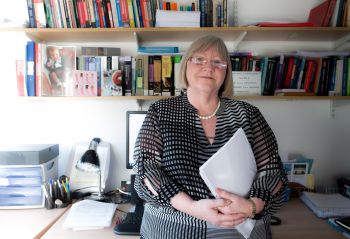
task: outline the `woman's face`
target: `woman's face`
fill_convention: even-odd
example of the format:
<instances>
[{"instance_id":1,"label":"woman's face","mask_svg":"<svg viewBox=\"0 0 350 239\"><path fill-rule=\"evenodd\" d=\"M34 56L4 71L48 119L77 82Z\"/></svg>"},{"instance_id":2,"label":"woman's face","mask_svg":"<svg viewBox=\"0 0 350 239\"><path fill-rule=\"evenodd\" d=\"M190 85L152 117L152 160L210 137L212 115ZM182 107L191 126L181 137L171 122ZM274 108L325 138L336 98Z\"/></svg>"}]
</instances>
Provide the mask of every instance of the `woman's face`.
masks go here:
<instances>
[{"instance_id":1,"label":"woman's face","mask_svg":"<svg viewBox=\"0 0 350 239\"><path fill-rule=\"evenodd\" d=\"M187 63L187 69L186 74L188 82L188 91L192 91L201 94L213 94L218 95L218 92L224 81L226 75L227 65L228 63L223 59L221 59L218 53L215 49L211 48L206 51L194 53L189 59Z\"/></svg>"}]
</instances>

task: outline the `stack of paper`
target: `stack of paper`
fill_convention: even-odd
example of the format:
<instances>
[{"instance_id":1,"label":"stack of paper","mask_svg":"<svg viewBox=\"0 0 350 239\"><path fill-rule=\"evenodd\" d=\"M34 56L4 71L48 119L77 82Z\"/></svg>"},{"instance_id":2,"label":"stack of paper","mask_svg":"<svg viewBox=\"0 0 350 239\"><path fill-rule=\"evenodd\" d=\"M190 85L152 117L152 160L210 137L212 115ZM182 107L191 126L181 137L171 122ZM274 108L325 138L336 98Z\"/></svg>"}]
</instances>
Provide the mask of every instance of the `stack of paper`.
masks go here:
<instances>
[{"instance_id":1,"label":"stack of paper","mask_svg":"<svg viewBox=\"0 0 350 239\"><path fill-rule=\"evenodd\" d=\"M156 27L200 27L200 12L198 11L173 11L157 10L156 13Z\"/></svg>"},{"instance_id":2,"label":"stack of paper","mask_svg":"<svg viewBox=\"0 0 350 239\"><path fill-rule=\"evenodd\" d=\"M323 218L335 217L346 216L350 216L350 199L345 197L338 193L332 194L328 194L308 192L303 192L300 198L318 217Z\"/></svg>"},{"instance_id":3,"label":"stack of paper","mask_svg":"<svg viewBox=\"0 0 350 239\"><path fill-rule=\"evenodd\" d=\"M242 196L246 196L249 192L257 171L255 158L249 142L242 128L239 128L229 141L221 148L205 163L200 168L200 174L203 179L210 190L215 197L219 197L214 190L218 187L232 193ZM245 238L249 238L251 232L255 225L255 220L248 219L235 227Z\"/></svg>"},{"instance_id":4,"label":"stack of paper","mask_svg":"<svg viewBox=\"0 0 350 239\"><path fill-rule=\"evenodd\" d=\"M70 210L68 215L63 225L63 228L77 230L82 230L101 229L105 227L109 227L111 225L113 218L117 205L112 203L107 203L90 200L84 200L74 204Z\"/></svg>"}]
</instances>

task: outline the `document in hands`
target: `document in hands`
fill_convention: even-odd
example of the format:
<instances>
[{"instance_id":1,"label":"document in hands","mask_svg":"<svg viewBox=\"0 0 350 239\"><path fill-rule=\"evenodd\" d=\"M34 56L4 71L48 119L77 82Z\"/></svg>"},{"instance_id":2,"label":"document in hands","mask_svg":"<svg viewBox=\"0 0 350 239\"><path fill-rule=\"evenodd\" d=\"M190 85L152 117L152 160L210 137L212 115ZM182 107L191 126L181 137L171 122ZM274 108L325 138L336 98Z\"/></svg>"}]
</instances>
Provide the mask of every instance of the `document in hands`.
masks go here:
<instances>
[{"instance_id":1,"label":"document in hands","mask_svg":"<svg viewBox=\"0 0 350 239\"><path fill-rule=\"evenodd\" d=\"M257 171L255 158L248 140L242 128L240 128L225 145L221 148L206 162L200 167L200 174L213 195L217 198L218 196L214 189L220 188L231 193L244 197L248 195ZM255 224L254 220L248 219L235 227L245 238L248 238Z\"/></svg>"},{"instance_id":2,"label":"document in hands","mask_svg":"<svg viewBox=\"0 0 350 239\"><path fill-rule=\"evenodd\" d=\"M105 227L109 227L111 225L113 218L117 205L112 203L107 203L90 200L82 200L72 205L68 215L63 225L63 228L77 230L84 230L101 229Z\"/></svg>"}]
</instances>

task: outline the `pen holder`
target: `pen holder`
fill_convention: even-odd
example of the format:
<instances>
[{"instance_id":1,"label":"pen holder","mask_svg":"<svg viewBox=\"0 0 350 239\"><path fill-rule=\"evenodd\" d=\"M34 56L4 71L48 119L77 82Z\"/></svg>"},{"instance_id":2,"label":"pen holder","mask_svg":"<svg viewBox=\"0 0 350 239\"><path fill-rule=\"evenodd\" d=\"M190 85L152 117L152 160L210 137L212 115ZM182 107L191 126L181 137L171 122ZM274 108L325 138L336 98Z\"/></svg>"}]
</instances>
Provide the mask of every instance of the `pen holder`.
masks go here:
<instances>
[{"instance_id":1,"label":"pen holder","mask_svg":"<svg viewBox=\"0 0 350 239\"><path fill-rule=\"evenodd\" d=\"M45 208L50 209L57 208L61 208L65 207L72 202L71 195L69 187L69 182L68 177L64 176L61 176L59 180L54 180L50 179L48 182L43 184L42 187L45 197Z\"/></svg>"}]
</instances>

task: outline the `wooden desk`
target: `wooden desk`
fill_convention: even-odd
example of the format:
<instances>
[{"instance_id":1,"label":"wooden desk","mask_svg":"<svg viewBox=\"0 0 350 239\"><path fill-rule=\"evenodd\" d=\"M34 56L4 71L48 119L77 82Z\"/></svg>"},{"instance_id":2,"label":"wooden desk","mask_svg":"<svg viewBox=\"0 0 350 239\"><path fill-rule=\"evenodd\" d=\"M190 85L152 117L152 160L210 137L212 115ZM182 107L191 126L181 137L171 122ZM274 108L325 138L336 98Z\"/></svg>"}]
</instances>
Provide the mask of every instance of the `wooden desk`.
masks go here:
<instances>
[{"instance_id":1,"label":"wooden desk","mask_svg":"<svg viewBox=\"0 0 350 239\"><path fill-rule=\"evenodd\" d=\"M273 239L317 239L342 239L346 238L333 229L328 225L326 221L318 218L298 199L293 199L283 206L281 210L277 215L281 218L282 224L278 226L272 226L272 233ZM139 239L139 236L118 236L113 233L113 229L117 216L122 214L117 213L111 227L99 230L79 231L75 231L63 229L62 225L68 213L66 212L45 234L42 238L47 239L97 239L101 238L106 239ZM121 205L120 210L127 210L127 205Z\"/></svg>"},{"instance_id":2,"label":"wooden desk","mask_svg":"<svg viewBox=\"0 0 350 239\"><path fill-rule=\"evenodd\" d=\"M276 215L282 220L282 224L278 226L271 226L272 230L272 238L275 239L322 239L342 239L347 238L338 232L329 225L327 224L326 220L318 218L305 204L298 199L294 198L290 201L282 206L281 210Z\"/></svg>"},{"instance_id":3,"label":"wooden desk","mask_svg":"<svg viewBox=\"0 0 350 239\"><path fill-rule=\"evenodd\" d=\"M113 229L116 223L117 218L124 214L117 210L117 212L113 220L111 227L102 229L92 230L78 231L74 231L70 229L63 229L62 226L68 214L68 212L63 215L44 235L42 239L89 239L101 239L99 238L107 239L111 238L112 239L139 239L141 236L121 236L114 234ZM122 210L127 212L130 205L125 204L121 205L118 205L118 209Z\"/></svg>"},{"instance_id":4,"label":"wooden desk","mask_svg":"<svg viewBox=\"0 0 350 239\"><path fill-rule=\"evenodd\" d=\"M21 238L25 239L40 238L57 220L68 208L48 210L44 208L40 208L38 209L4 209L0 210L0 237L2 238L11 239L9 238L17 239Z\"/></svg>"}]
</instances>

